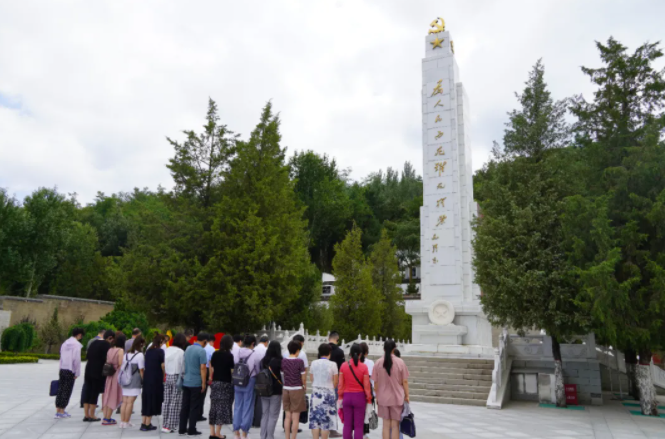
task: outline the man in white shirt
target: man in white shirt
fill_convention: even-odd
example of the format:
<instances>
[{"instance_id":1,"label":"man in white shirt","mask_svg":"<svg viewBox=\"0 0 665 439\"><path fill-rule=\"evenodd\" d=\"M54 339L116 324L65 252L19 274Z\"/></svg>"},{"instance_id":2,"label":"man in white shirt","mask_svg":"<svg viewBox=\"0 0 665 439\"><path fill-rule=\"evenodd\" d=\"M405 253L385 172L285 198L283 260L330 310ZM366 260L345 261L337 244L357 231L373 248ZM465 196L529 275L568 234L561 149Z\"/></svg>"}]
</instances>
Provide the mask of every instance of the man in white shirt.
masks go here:
<instances>
[{"instance_id":1,"label":"man in white shirt","mask_svg":"<svg viewBox=\"0 0 665 439\"><path fill-rule=\"evenodd\" d=\"M253 354L257 357L257 361L260 363L263 359L265 357L269 340L268 336L263 335L259 340L259 342L254 349L255 354Z\"/></svg>"},{"instance_id":2,"label":"man in white shirt","mask_svg":"<svg viewBox=\"0 0 665 439\"><path fill-rule=\"evenodd\" d=\"M243 345L243 339L241 335L237 334L233 336L234 344L232 349L231 352L234 358L234 362L238 363L238 354L240 350Z\"/></svg>"}]
</instances>

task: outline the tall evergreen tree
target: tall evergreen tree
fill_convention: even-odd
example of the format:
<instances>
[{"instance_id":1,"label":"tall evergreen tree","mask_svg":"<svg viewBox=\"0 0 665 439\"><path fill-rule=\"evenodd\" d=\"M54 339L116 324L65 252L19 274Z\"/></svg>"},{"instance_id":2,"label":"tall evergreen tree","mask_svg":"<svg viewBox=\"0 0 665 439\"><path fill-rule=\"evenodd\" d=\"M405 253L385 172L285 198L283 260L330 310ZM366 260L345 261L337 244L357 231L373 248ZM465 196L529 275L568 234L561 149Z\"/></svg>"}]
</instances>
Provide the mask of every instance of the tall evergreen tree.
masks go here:
<instances>
[{"instance_id":1,"label":"tall evergreen tree","mask_svg":"<svg viewBox=\"0 0 665 439\"><path fill-rule=\"evenodd\" d=\"M336 278L335 287L335 292L330 301L335 326L343 339L354 340L359 334L363 335L374 336L378 335L381 329L382 301L381 293L374 286L372 276L372 268L367 262L362 250L362 232L355 224L343 241L335 246L335 257L333 261L334 274Z\"/></svg>"},{"instance_id":2,"label":"tall evergreen tree","mask_svg":"<svg viewBox=\"0 0 665 439\"><path fill-rule=\"evenodd\" d=\"M396 246L392 245L385 228L382 232L380 241L373 246L369 261L372 272L372 279L374 287L381 295L381 328L380 335L395 339L409 339L411 327L405 328L408 322L404 308L403 292L399 285L402 281L402 277L398 267L397 252Z\"/></svg>"},{"instance_id":3,"label":"tall evergreen tree","mask_svg":"<svg viewBox=\"0 0 665 439\"><path fill-rule=\"evenodd\" d=\"M569 274L571 267L567 264L560 217L565 197L576 193L574 173L571 157L575 152L559 149L565 139L566 128L560 103L553 103L543 78L544 68L539 60L530 75L523 94L517 96L523 108L510 112L504 139L508 154L495 156L482 172L482 218L475 223L476 236L473 242L476 279L482 290L481 302L484 310L492 323L521 330L535 328L544 329L552 338L552 354L554 358L556 382L556 402L558 406L566 406L560 343L567 337L581 329L578 309L575 303L577 289Z\"/></svg>"},{"instance_id":4,"label":"tall evergreen tree","mask_svg":"<svg viewBox=\"0 0 665 439\"><path fill-rule=\"evenodd\" d=\"M571 261L576 265L582 291L580 302L591 315L593 325L606 341L626 352L627 358L640 356L636 376L643 415L657 415L657 403L649 369L653 351L665 346L665 243L664 239L665 165L664 145L661 138L665 125L665 79L663 71L657 71L653 65L663 54L656 44L643 44L631 55L625 47L611 37L606 44L597 43L604 66L596 69L583 67L583 71L597 87L591 103L579 96L572 104L572 111L579 118L576 127L578 143L589 165L586 196L573 197L567 202L566 219L566 236Z\"/></svg>"},{"instance_id":5,"label":"tall evergreen tree","mask_svg":"<svg viewBox=\"0 0 665 439\"><path fill-rule=\"evenodd\" d=\"M303 219L303 209L298 207L296 195L284 157L285 151L280 145L279 119L272 111L272 106L269 102L263 110L259 123L247 141L238 142L237 155L232 161L222 187L223 197L215 207L215 218L210 234L212 256L197 278L198 288L206 292L201 298L208 306L204 319L211 326L226 328L231 331L253 330L270 321L278 322L290 313L294 306L309 306L302 294L303 275L309 272L310 259L307 250L306 223Z\"/></svg>"}]
</instances>

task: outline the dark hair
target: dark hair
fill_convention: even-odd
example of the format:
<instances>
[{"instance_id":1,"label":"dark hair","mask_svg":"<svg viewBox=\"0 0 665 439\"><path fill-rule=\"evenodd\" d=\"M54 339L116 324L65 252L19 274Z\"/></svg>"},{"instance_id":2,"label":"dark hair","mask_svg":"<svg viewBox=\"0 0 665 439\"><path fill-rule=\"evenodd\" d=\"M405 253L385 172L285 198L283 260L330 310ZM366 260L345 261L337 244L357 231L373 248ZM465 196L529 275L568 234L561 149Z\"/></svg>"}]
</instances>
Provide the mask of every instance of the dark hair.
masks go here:
<instances>
[{"instance_id":1,"label":"dark hair","mask_svg":"<svg viewBox=\"0 0 665 439\"><path fill-rule=\"evenodd\" d=\"M134 328L132 331L132 335L136 337L137 336L141 335L142 333L142 331L138 328Z\"/></svg>"},{"instance_id":2,"label":"dark hair","mask_svg":"<svg viewBox=\"0 0 665 439\"><path fill-rule=\"evenodd\" d=\"M234 336L233 334L233 341L236 343L242 342L243 340L243 336L239 334L235 334Z\"/></svg>"},{"instance_id":3,"label":"dark hair","mask_svg":"<svg viewBox=\"0 0 665 439\"><path fill-rule=\"evenodd\" d=\"M322 343L318 348L318 358L326 357L330 355L332 349L329 343Z\"/></svg>"},{"instance_id":4,"label":"dark hair","mask_svg":"<svg viewBox=\"0 0 665 439\"><path fill-rule=\"evenodd\" d=\"M129 353L141 352L145 343L145 339L141 336L137 336L134 340L130 349Z\"/></svg>"},{"instance_id":5,"label":"dark hair","mask_svg":"<svg viewBox=\"0 0 665 439\"><path fill-rule=\"evenodd\" d=\"M281 344L276 341L271 341L268 346L266 352L265 356L262 361L262 367L266 368L270 366L269 365L272 359L276 359L281 360L283 359L282 352Z\"/></svg>"},{"instance_id":6,"label":"dark hair","mask_svg":"<svg viewBox=\"0 0 665 439\"><path fill-rule=\"evenodd\" d=\"M118 330L115 334L115 338L114 347L119 348L124 350L125 348L125 344L127 339L123 332L119 331Z\"/></svg>"},{"instance_id":7,"label":"dark hair","mask_svg":"<svg viewBox=\"0 0 665 439\"><path fill-rule=\"evenodd\" d=\"M243 347L250 348L251 346L256 344L256 338L254 335L248 334L250 335L246 335L243 342Z\"/></svg>"},{"instance_id":8,"label":"dark hair","mask_svg":"<svg viewBox=\"0 0 665 439\"><path fill-rule=\"evenodd\" d=\"M105 340L109 338L115 338L115 331L108 329L110 330L106 330L104 333L103 339Z\"/></svg>"},{"instance_id":9,"label":"dark hair","mask_svg":"<svg viewBox=\"0 0 665 439\"><path fill-rule=\"evenodd\" d=\"M358 363L361 356L362 352L360 345L357 343L355 343L351 346L350 351L350 357L354 362L355 366L358 366Z\"/></svg>"},{"instance_id":10,"label":"dark hair","mask_svg":"<svg viewBox=\"0 0 665 439\"><path fill-rule=\"evenodd\" d=\"M264 335L260 337L259 342L260 343L264 343L269 342L269 337L265 335Z\"/></svg>"},{"instance_id":11,"label":"dark hair","mask_svg":"<svg viewBox=\"0 0 665 439\"><path fill-rule=\"evenodd\" d=\"M234 341L232 336L228 334L225 334L222 338L220 344L220 351L225 352L229 352L232 350Z\"/></svg>"},{"instance_id":12,"label":"dark hair","mask_svg":"<svg viewBox=\"0 0 665 439\"><path fill-rule=\"evenodd\" d=\"M75 337L79 335L85 336L85 331L83 328L79 327L75 327L72 332L72 336Z\"/></svg>"},{"instance_id":13,"label":"dark hair","mask_svg":"<svg viewBox=\"0 0 665 439\"><path fill-rule=\"evenodd\" d=\"M306 342L304 336L300 335L301 334L297 334L293 336L292 340L295 341L302 343Z\"/></svg>"},{"instance_id":14,"label":"dark hair","mask_svg":"<svg viewBox=\"0 0 665 439\"><path fill-rule=\"evenodd\" d=\"M331 331L328 337L329 340L334 339L339 339L339 333L335 331Z\"/></svg>"},{"instance_id":15,"label":"dark hair","mask_svg":"<svg viewBox=\"0 0 665 439\"><path fill-rule=\"evenodd\" d=\"M397 347L394 351L394 355L399 358L401 358L401 353Z\"/></svg>"},{"instance_id":16,"label":"dark hair","mask_svg":"<svg viewBox=\"0 0 665 439\"><path fill-rule=\"evenodd\" d=\"M194 331L191 329L187 329L184 334L186 338L190 338L194 336Z\"/></svg>"},{"instance_id":17,"label":"dark hair","mask_svg":"<svg viewBox=\"0 0 665 439\"><path fill-rule=\"evenodd\" d=\"M366 342L361 342L360 345L362 354L361 355L361 361L364 363L367 356L368 356L369 352L369 347Z\"/></svg>"},{"instance_id":18,"label":"dark hair","mask_svg":"<svg viewBox=\"0 0 665 439\"><path fill-rule=\"evenodd\" d=\"M209 341L210 339L209 334L204 332L200 332L197 336L197 341Z\"/></svg>"},{"instance_id":19,"label":"dark hair","mask_svg":"<svg viewBox=\"0 0 665 439\"><path fill-rule=\"evenodd\" d=\"M294 340L292 340L288 345L287 347L289 354L293 355L294 354L302 349L302 347L300 343Z\"/></svg>"},{"instance_id":20,"label":"dark hair","mask_svg":"<svg viewBox=\"0 0 665 439\"><path fill-rule=\"evenodd\" d=\"M394 340L388 338L384 344L384 361L383 365L388 375L390 376L392 367L393 366L392 355L393 352L396 348L396 344Z\"/></svg>"},{"instance_id":21,"label":"dark hair","mask_svg":"<svg viewBox=\"0 0 665 439\"><path fill-rule=\"evenodd\" d=\"M151 344L150 349L157 349L161 348L162 340L163 342L163 337L161 334L157 333L154 337Z\"/></svg>"},{"instance_id":22,"label":"dark hair","mask_svg":"<svg viewBox=\"0 0 665 439\"><path fill-rule=\"evenodd\" d=\"M178 333L174 336L173 340L172 345L173 346L180 348L184 351L186 349L188 345L186 337L183 333Z\"/></svg>"}]
</instances>

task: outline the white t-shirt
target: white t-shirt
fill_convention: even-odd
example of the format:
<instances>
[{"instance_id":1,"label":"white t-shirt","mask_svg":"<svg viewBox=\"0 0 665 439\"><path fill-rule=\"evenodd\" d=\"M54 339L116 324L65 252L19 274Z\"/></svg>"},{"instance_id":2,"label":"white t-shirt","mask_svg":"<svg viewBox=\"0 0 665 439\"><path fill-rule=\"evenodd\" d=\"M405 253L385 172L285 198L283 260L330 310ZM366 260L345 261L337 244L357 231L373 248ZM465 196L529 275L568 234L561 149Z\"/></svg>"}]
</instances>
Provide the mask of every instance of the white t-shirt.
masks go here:
<instances>
[{"instance_id":1,"label":"white t-shirt","mask_svg":"<svg viewBox=\"0 0 665 439\"><path fill-rule=\"evenodd\" d=\"M238 363L238 354L240 350L240 346L235 342L234 342L231 352L234 358L234 362Z\"/></svg>"},{"instance_id":2,"label":"white t-shirt","mask_svg":"<svg viewBox=\"0 0 665 439\"><path fill-rule=\"evenodd\" d=\"M334 376L338 374L338 369L336 363L331 361L326 358L322 358L312 362L311 369L311 373L313 376L312 387L325 388L330 390L334 390Z\"/></svg>"},{"instance_id":3,"label":"white t-shirt","mask_svg":"<svg viewBox=\"0 0 665 439\"><path fill-rule=\"evenodd\" d=\"M211 358L215 351L215 349L213 345L207 344L205 348L204 346L204 350L206 351L207 359L207 365L206 365L209 369Z\"/></svg>"},{"instance_id":4,"label":"white t-shirt","mask_svg":"<svg viewBox=\"0 0 665 439\"><path fill-rule=\"evenodd\" d=\"M137 365L138 370L132 376L132 380L131 384L127 387L122 386L122 392L123 396L140 396L141 392L141 385L140 370L145 369L145 358L143 353L126 353L125 356L124 361L128 361L130 365ZM133 371L134 367L130 366L130 373Z\"/></svg>"},{"instance_id":5,"label":"white t-shirt","mask_svg":"<svg viewBox=\"0 0 665 439\"><path fill-rule=\"evenodd\" d=\"M165 371L167 375L183 374L184 370L184 352L180 347L171 346L166 349L165 358Z\"/></svg>"}]
</instances>

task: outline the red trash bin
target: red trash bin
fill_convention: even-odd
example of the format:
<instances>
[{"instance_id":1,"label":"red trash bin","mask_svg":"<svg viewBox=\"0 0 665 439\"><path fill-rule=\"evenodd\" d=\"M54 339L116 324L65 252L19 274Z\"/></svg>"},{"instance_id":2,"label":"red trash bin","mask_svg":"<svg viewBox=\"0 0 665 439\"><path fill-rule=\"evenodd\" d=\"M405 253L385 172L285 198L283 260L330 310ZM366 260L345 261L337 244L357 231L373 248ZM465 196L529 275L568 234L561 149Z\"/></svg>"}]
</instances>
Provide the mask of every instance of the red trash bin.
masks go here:
<instances>
[{"instance_id":1,"label":"red trash bin","mask_svg":"<svg viewBox=\"0 0 665 439\"><path fill-rule=\"evenodd\" d=\"M564 387L565 388L566 402L569 405L578 405L577 385L575 384L565 384Z\"/></svg>"}]
</instances>

